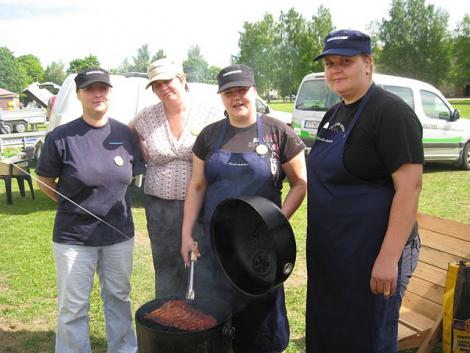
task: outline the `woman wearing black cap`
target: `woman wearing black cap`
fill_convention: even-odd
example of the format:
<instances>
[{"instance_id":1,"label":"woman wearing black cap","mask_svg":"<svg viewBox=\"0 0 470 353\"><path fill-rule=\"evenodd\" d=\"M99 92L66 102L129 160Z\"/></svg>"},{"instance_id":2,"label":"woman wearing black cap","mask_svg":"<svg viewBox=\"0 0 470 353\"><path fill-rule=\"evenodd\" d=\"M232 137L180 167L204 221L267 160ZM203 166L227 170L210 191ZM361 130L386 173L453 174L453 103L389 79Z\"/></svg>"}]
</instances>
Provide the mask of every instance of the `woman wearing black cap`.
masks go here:
<instances>
[{"instance_id":1,"label":"woman wearing black cap","mask_svg":"<svg viewBox=\"0 0 470 353\"><path fill-rule=\"evenodd\" d=\"M263 298L248 302L238 296L226 281L216 261L210 245L209 225L213 211L220 202L228 198L242 196L262 196L274 202L281 207L281 191L283 178L287 175L290 185L290 189L282 206L283 213L289 218L301 204L306 192L306 173L303 143L289 127L273 118L256 114L256 93L253 70L246 65L233 65L223 69L218 75L219 90L228 118L207 126L198 137L193 148L193 172L185 203L183 227L182 255L188 264L188 251L198 252L192 236L192 230L201 209L203 216L205 228L204 234L198 239L198 247L201 255L196 266L195 283L198 295L205 291L214 294L231 303L233 314L233 325L237 329L233 346L235 352L246 353L256 352L261 353L281 352L286 348L289 338L289 330L284 299L284 291L282 287L275 289Z\"/></svg>"},{"instance_id":2,"label":"woman wearing black cap","mask_svg":"<svg viewBox=\"0 0 470 353\"><path fill-rule=\"evenodd\" d=\"M82 70L75 78L78 100L82 103L83 116L57 128L48 134L38 164L37 171L40 189L58 204L53 235L53 252L56 269L58 300L58 314L55 352L60 353L65 352L90 353L89 322L88 312L95 271L99 277L103 301L109 352L135 353L137 348L132 319L132 312L130 296L134 229L128 190L132 177L136 143L130 130L127 126L109 117L107 113L111 94L111 85L108 73L100 68Z\"/></svg>"},{"instance_id":3,"label":"woman wearing black cap","mask_svg":"<svg viewBox=\"0 0 470 353\"><path fill-rule=\"evenodd\" d=\"M320 125L316 141L308 158L308 205L307 260L308 275L306 343L307 352L326 352L389 353L397 351L397 336L398 314L401 301L400 290L401 258L405 245L416 237L416 215L421 185L423 158L421 126L414 112L404 101L374 84L372 78L373 63L369 36L357 31L339 30L327 35L323 52L315 60L323 58L327 85L344 99L328 111Z\"/></svg>"}]
</instances>

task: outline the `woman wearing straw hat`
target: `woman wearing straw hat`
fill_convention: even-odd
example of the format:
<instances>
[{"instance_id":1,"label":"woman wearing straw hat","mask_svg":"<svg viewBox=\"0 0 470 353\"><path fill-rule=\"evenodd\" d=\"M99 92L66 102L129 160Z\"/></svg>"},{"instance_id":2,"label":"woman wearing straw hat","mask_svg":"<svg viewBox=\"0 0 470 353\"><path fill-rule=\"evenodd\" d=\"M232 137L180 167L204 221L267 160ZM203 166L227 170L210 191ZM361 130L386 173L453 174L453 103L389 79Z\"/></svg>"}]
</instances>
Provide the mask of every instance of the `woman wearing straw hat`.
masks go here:
<instances>
[{"instance_id":1,"label":"woman wearing straw hat","mask_svg":"<svg viewBox=\"0 0 470 353\"><path fill-rule=\"evenodd\" d=\"M187 273L180 255L181 241L181 232L184 202L192 171L192 148L198 134L204 126L222 117L221 105L211 104L204 99L196 99L189 91L182 65L173 59L164 58L151 63L148 68L148 81L147 88L151 88L161 102L143 109L130 124L141 140L141 149L147 164L144 187L147 227L151 243L155 276L155 297L161 297L182 294L186 291Z\"/></svg>"},{"instance_id":2,"label":"woman wearing straw hat","mask_svg":"<svg viewBox=\"0 0 470 353\"><path fill-rule=\"evenodd\" d=\"M405 246L416 240L416 217L423 167L422 128L413 110L404 101L374 84L372 75L373 61L369 35L353 30L339 30L326 35L323 52L314 60L323 59L326 81L330 89L342 97L342 101L328 111L321 122L315 143L308 158L308 201L307 266L308 270L306 344L307 352L323 352L392 353L397 351L398 314L401 301L400 288L401 273L411 265L404 266L402 255Z\"/></svg>"}]
</instances>

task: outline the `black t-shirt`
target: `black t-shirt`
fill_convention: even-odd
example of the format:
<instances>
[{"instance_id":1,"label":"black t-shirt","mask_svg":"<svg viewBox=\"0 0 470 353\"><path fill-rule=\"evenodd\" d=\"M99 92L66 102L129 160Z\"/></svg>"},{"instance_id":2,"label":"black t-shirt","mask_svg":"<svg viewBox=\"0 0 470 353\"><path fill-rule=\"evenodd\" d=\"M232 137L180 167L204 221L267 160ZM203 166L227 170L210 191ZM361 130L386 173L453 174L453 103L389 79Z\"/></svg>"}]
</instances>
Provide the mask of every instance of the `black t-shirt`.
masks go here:
<instances>
[{"instance_id":1,"label":"black t-shirt","mask_svg":"<svg viewBox=\"0 0 470 353\"><path fill-rule=\"evenodd\" d=\"M351 174L361 179L388 186L393 185L391 174L397 170L404 164L410 163L419 164L425 163L422 144L422 126L415 113L401 98L377 86L376 92L370 98L367 104L352 131L345 145L344 158L344 166ZM325 126L329 129L340 131L347 129L362 99L351 104L347 105L341 102L331 108L325 115L319 127ZM339 108L332 120L332 116L339 104Z\"/></svg>"},{"instance_id":2,"label":"black t-shirt","mask_svg":"<svg viewBox=\"0 0 470 353\"><path fill-rule=\"evenodd\" d=\"M238 153L249 152L254 152L258 143L258 132L256 123L244 128L237 128L229 124L226 118L206 126L197 138L192 150L196 156L202 160L207 161L216 148L216 145L220 138L224 124L228 123L221 147L222 150ZM305 146L301 140L290 127L278 120L269 116L262 115L263 123L263 142L268 148L267 157L275 162L277 174L274 179L281 182L284 177L280 167L283 164L289 161L303 150Z\"/></svg>"},{"instance_id":3,"label":"black t-shirt","mask_svg":"<svg viewBox=\"0 0 470 353\"><path fill-rule=\"evenodd\" d=\"M96 246L116 244L134 236L134 230L128 188L132 178L132 171L137 151L137 144L131 131L127 126L111 118L105 126L97 128L86 123L81 117L53 130L46 138L38 164L37 175L58 179L57 191L122 232L125 236L92 216L60 195L56 195L58 203L54 227L53 240L59 243Z\"/></svg>"}]
</instances>

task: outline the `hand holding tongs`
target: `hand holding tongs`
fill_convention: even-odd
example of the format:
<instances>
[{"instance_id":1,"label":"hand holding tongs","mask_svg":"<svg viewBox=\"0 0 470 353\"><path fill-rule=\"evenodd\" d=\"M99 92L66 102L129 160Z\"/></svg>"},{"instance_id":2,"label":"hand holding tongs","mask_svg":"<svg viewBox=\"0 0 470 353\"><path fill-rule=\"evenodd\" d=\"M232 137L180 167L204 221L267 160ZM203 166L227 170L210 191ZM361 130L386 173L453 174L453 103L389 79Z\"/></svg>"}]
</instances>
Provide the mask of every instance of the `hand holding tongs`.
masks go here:
<instances>
[{"instance_id":1,"label":"hand holding tongs","mask_svg":"<svg viewBox=\"0 0 470 353\"><path fill-rule=\"evenodd\" d=\"M190 265L188 275L188 285L187 289L186 298L188 300L194 300L195 298L194 283L194 267L195 263L197 260L197 255L192 250L190 253ZM195 242L195 246L197 247L197 242Z\"/></svg>"}]
</instances>

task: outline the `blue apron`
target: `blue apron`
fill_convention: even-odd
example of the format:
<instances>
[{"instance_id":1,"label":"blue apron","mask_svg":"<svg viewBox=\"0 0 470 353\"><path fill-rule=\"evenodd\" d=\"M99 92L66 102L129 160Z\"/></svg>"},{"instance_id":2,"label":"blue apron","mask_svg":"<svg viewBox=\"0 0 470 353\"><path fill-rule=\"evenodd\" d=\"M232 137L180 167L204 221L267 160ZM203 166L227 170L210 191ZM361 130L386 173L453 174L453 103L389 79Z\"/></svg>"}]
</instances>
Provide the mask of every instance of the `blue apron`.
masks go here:
<instances>
[{"instance_id":1,"label":"blue apron","mask_svg":"<svg viewBox=\"0 0 470 353\"><path fill-rule=\"evenodd\" d=\"M262 196L281 206L281 195L271 172L269 157L265 155L260 155L255 152L235 153L221 150L225 134L229 123L227 118L215 145L214 152L205 164L205 175L207 182L207 187L204 203L204 218L205 232L198 240L198 247L202 255L195 266L195 287L196 293L207 292L207 295L216 295L231 305L233 313L232 320L233 326L237 329L233 344L234 352L246 353L279 352L286 348L289 338L289 331L284 298L284 290L282 286L275 289L262 298L258 299L247 298L233 288L223 274L215 258L210 242L210 221L215 208L222 201L228 198L242 196ZM263 126L262 119L259 115L256 122L259 144L263 144Z\"/></svg>"},{"instance_id":2,"label":"blue apron","mask_svg":"<svg viewBox=\"0 0 470 353\"><path fill-rule=\"evenodd\" d=\"M306 352L311 353L331 353L346 352L369 353L391 353L397 351L397 326L400 298L398 293L386 300L382 295L373 295L370 289L370 279L373 265L381 247L387 227L394 190L387 187L370 183L351 175L345 168L343 163L345 144L368 101L375 91L375 84L372 85L362 100L347 129L343 132L321 128L308 159L308 216L307 239L307 268L308 274L306 324ZM338 112L339 104L332 117Z\"/></svg>"}]
</instances>

